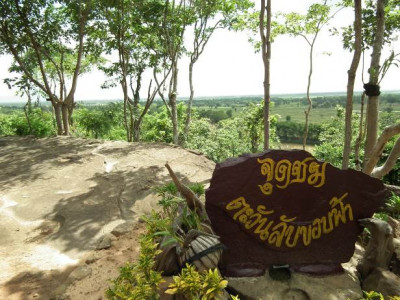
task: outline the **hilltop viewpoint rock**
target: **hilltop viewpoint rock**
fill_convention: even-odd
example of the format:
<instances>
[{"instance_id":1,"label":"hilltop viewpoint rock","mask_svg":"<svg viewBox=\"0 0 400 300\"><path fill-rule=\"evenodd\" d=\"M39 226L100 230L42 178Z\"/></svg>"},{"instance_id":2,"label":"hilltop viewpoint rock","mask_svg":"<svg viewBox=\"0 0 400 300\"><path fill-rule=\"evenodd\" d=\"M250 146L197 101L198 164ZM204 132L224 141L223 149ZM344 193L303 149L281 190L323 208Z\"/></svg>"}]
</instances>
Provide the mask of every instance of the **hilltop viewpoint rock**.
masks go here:
<instances>
[{"instance_id":1,"label":"hilltop viewpoint rock","mask_svg":"<svg viewBox=\"0 0 400 300\"><path fill-rule=\"evenodd\" d=\"M91 265L91 272L87 272L86 276L67 291L71 299L100 299L109 283L108 279L117 277L118 267L134 259L138 252L138 237L143 230L144 225L136 221L144 214L150 213L159 200L155 188L171 181L164 163L169 163L183 183L207 183L214 168L214 163L205 157L175 146L159 143L130 143L119 141L103 141L59 136L49 138L37 139L33 137L0 137L0 247L0 299L29 299L34 296L40 299L47 299L62 284L70 281L69 276L73 270L81 269L88 257L92 257L99 240L112 232L119 239L112 242L111 248L98 251L100 255ZM79 284L87 285L79 289Z\"/></svg>"}]
</instances>

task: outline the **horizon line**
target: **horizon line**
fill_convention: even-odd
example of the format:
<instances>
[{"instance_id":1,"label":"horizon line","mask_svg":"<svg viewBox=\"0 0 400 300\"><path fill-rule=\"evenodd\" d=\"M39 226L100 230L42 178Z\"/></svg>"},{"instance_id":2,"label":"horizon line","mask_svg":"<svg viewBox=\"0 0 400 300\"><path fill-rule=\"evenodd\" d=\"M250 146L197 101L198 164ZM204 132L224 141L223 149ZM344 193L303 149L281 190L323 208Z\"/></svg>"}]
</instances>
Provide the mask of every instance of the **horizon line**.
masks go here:
<instances>
[{"instance_id":1,"label":"horizon line","mask_svg":"<svg viewBox=\"0 0 400 300\"><path fill-rule=\"evenodd\" d=\"M240 94L238 95L222 95L202 96L204 95L195 96L194 100L199 99L204 100L202 99L225 98L230 98L253 97L260 97L262 100L263 94ZM24 98L16 96L0 96L0 102L7 103L20 103L20 100L23 100ZM346 95L346 91L331 91L329 92L311 92L310 94L311 96L320 95ZM75 102L86 101L122 101L122 98L93 98L91 99L81 99L75 100ZM270 95L271 97L284 96L306 96L306 92L295 92L293 93L274 93ZM391 93L400 93L400 90L383 90L380 92ZM181 100L189 98L189 96L178 96L176 100ZM362 94L364 91L354 91L354 94ZM162 100L158 96L155 100ZM42 100L41 100L41 102L47 102Z\"/></svg>"}]
</instances>

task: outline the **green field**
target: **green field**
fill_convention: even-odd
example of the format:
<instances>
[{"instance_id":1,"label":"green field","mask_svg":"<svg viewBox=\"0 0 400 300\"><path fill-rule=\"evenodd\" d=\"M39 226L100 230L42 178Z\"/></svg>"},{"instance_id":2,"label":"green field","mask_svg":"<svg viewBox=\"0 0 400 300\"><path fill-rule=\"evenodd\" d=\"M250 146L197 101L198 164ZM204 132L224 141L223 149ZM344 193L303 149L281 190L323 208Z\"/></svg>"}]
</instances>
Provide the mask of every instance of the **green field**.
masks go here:
<instances>
[{"instance_id":1,"label":"green field","mask_svg":"<svg viewBox=\"0 0 400 300\"><path fill-rule=\"evenodd\" d=\"M207 116L207 112L214 115L217 114L221 118L225 112L227 118L237 115L251 103L261 103L262 96L243 96L241 97L226 97L202 98L195 100L193 105L202 115ZM307 102L304 95L297 94L295 95L282 95L272 96L271 114L279 115L278 121L281 122L289 120L293 122L305 123L305 114L304 112L307 108ZM346 103L346 95L343 93L331 93L329 94L316 94L312 96L313 106L310 116L310 123L317 124L321 124L329 120L336 115L336 105L344 107ZM380 107L380 112L390 112L394 119L400 119L400 92L387 92L381 94ZM354 113L360 113L361 105L361 97L359 93L354 96L354 105L353 109Z\"/></svg>"}]
</instances>

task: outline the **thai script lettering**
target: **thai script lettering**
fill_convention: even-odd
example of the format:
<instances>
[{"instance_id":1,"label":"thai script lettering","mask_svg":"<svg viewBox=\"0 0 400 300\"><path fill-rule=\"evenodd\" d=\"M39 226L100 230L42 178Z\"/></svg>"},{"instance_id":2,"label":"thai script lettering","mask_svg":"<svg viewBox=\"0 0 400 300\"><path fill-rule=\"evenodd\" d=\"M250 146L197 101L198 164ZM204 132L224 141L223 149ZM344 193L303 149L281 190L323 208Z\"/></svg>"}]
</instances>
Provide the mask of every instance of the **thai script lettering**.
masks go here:
<instances>
[{"instance_id":1,"label":"thai script lettering","mask_svg":"<svg viewBox=\"0 0 400 300\"><path fill-rule=\"evenodd\" d=\"M272 158L258 159L257 160L261 165L261 174L266 177L265 183L258 186L263 194L267 195L271 195L273 191L274 185L280 189L284 189L294 183L307 183L312 186L318 188L325 184L325 180L326 162L322 163L317 162L314 157L309 157L301 161L295 160L297 161L292 162L286 159L275 162Z\"/></svg>"},{"instance_id":2,"label":"thai script lettering","mask_svg":"<svg viewBox=\"0 0 400 300\"><path fill-rule=\"evenodd\" d=\"M269 215L273 214L274 210L267 210L267 207L263 205L258 205L256 209L251 208L243 196L232 201L226 205L227 211L233 214L233 219L240 224L247 230L258 236L260 240L277 247L285 247L292 248L301 243L305 246L309 246L313 240L317 240L324 234L328 234L340 225L353 220L353 212L350 204L344 204L343 201L349 194L345 193L340 197L334 197L329 201L330 209L325 216L319 217L310 222L295 222L297 217L288 218L286 215L281 215L278 222L268 219Z\"/></svg>"}]
</instances>

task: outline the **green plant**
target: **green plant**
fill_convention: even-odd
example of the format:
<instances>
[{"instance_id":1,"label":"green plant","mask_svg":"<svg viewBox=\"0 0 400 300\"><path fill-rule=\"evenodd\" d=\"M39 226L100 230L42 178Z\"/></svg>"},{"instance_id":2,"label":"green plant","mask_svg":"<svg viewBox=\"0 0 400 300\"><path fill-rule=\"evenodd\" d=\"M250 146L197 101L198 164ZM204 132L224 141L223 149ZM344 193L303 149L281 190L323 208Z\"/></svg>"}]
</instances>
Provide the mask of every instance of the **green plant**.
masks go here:
<instances>
[{"instance_id":1,"label":"green plant","mask_svg":"<svg viewBox=\"0 0 400 300\"><path fill-rule=\"evenodd\" d=\"M205 193L204 185L200 183L196 183L189 186L189 188L198 196L204 195Z\"/></svg>"},{"instance_id":2,"label":"green plant","mask_svg":"<svg viewBox=\"0 0 400 300\"><path fill-rule=\"evenodd\" d=\"M388 216L387 213L383 212L379 212L374 214L374 218L380 219L381 220L386 221L388 220Z\"/></svg>"},{"instance_id":3,"label":"green plant","mask_svg":"<svg viewBox=\"0 0 400 300\"><path fill-rule=\"evenodd\" d=\"M165 216L172 219L176 216L179 207L184 201L183 199L177 196L178 195L178 191L174 183L172 182L171 182L167 184L160 187L156 188L156 190L158 194L161 198L158 202L158 204L162 209Z\"/></svg>"},{"instance_id":4,"label":"green plant","mask_svg":"<svg viewBox=\"0 0 400 300\"><path fill-rule=\"evenodd\" d=\"M186 267L182 269L180 275L173 277L174 282L169 285L169 289L165 292L168 294L180 294L184 295L187 299L192 300L203 300L218 299L218 297L222 295L224 290L228 283L228 282L221 277L217 269L213 270L209 270L204 272L198 272L194 267L190 265L186 265Z\"/></svg>"},{"instance_id":5,"label":"green plant","mask_svg":"<svg viewBox=\"0 0 400 300\"><path fill-rule=\"evenodd\" d=\"M391 215L395 218L400 218L400 196L399 196L392 192L392 194L390 198L388 200L386 204L386 206Z\"/></svg>"},{"instance_id":6,"label":"green plant","mask_svg":"<svg viewBox=\"0 0 400 300\"><path fill-rule=\"evenodd\" d=\"M186 233L191 229L202 230L202 221L200 217L186 205L186 201L180 197L177 188L174 183L171 182L156 189L156 190L161 198L158 203L162 209L162 213L147 220L146 222L149 222L148 226L155 227L156 223L159 230L152 230L153 237L160 237L164 238L160 242L160 247L162 248L174 243L178 243L183 244ZM204 194L204 185L197 183L190 186L189 187L192 191L198 195ZM165 219L165 224L161 227L158 218Z\"/></svg>"},{"instance_id":7,"label":"green plant","mask_svg":"<svg viewBox=\"0 0 400 300\"><path fill-rule=\"evenodd\" d=\"M150 215L146 216L142 216L141 219L145 222L146 226L146 234L150 236L152 236L157 232L166 230L170 227L171 223L170 219L163 216L162 216L160 212L156 212L153 210Z\"/></svg>"},{"instance_id":8,"label":"green plant","mask_svg":"<svg viewBox=\"0 0 400 300\"><path fill-rule=\"evenodd\" d=\"M368 291L363 291L363 299L368 300L384 300L384 298L382 294L380 293L378 293L374 291L366 292Z\"/></svg>"},{"instance_id":9,"label":"green plant","mask_svg":"<svg viewBox=\"0 0 400 300\"><path fill-rule=\"evenodd\" d=\"M368 300L385 300L384 296L380 293L374 291L366 292L368 291L363 291L363 299ZM386 298L388 300L400 300L400 296L388 296L390 297Z\"/></svg>"},{"instance_id":10,"label":"green plant","mask_svg":"<svg viewBox=\"0 0 400 300\"><path fill-rule=\"evenodd\" d=\"M126 263L126 265L120 268L120 274L116 279L111 281L113 285L105 293L107 298L114 300L125 299L138 300L147 299L151 300L155 299L159 299L159 284L163 281L161 273L153 270L155 262L155 257L161 252L158 248L158 246L149 235L143 235L140 239L140 251L138 260L133 263Z\"/></svg>"}]
</instances>

